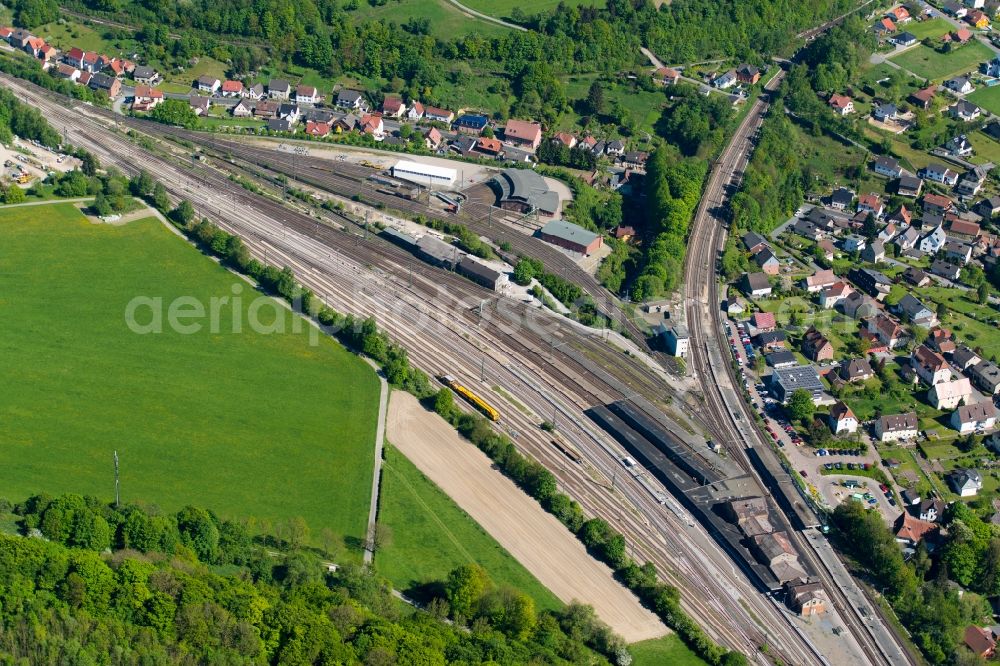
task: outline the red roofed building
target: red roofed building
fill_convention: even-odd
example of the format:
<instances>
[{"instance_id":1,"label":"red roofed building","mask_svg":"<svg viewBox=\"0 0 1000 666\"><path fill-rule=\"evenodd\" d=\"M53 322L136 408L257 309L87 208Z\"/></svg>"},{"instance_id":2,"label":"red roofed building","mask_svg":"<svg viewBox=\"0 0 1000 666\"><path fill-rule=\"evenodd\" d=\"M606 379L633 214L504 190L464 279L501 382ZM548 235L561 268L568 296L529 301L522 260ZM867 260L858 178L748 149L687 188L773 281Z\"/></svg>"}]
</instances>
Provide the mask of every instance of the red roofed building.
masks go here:
<instances>
[{"instance_id":1,"label":"red roofed building","mask_svg":"<svg viewBox=\"0 0 1000 666\"><path fill-rule=\"evenodd\" d=\"M504 132L505 140L516 145L533 150L537 149L540 144L542 137L542 129L540 124L534 122L512 119L507 122Z\"/></svg>"},{"instance_id":2,"label":"red roofed building","mask_svg":"<svg viewBox=\"0 0 1000 666\"><path fill-rule=\"evenodd\" d=\"M915 546L929 534L934 532L939 528L935 523L921 520L904 511L900 517L896 520L895 527L896 540L911 546Z\"/></svg>"},{"instance_id":3,"label":"red roofed building","mask_svg":"<svg viewBox=\"0 0 1000 666\"><path fill-rule=\"evenodd\" d=\"M132 109L136 111L148 111L154 108L164 100L164 92L146 85L136 85L134 93L134 99Z\"/></svg>"},{"instance_id":4,"label":"red roofed building","mask_svg":"<svg viewBox=\"0 0 1000 666\"><path fill-rule=\"evenodd\" d=\"M325 137L330 133L331 129L329 123L311 121L307 121L305 132L308 135L318 137Z\"/></svg>"},{"instance_id":5,"label":"red roofed building","mask_svg":"<svg viewBox=\"0 0 1000 666\"><path fill-rule=\"evenodd\" d=\"M886 16L897 23L904 23L912 19L905 6L897 6L887 12Z\"/></svg>"},{"instance_id":6,"label":"red roofed building","mask_svg":"<svg viewBox=\"0 0 1000 666\"><path fill-rule=\"evenodd\" d=\"M674 85L680 80L680 73L675 69L667 67L663 67L656 70L654 74L654 78L663 85Z\"/></svg>"},{"instance_id":7,"label":"red roofed building","mask_svg":"<svg viewBox=\"0 0 1000 666\"><path fill-rule=\"evenodd\" d=\"M756 312L751 319L751 324L759 331L774 331L777 325L774 313L767 312Z\"/></svg>"},{"instance_id":8,"label":"red roofed building","mask_svg":"<svg viewBox=\"0 0 1000 666\"><path fill-rule=\"evenodd\" d=\"M233 80L225 80L221 86L220 91L223 96L230 96L235 97L242 96L244 86L241 81Z\"/></svg>"},{"instance_id":9,"label":"red roofed building","mask_svg":"<svg viewBox=\"0 0 1000 666\"><path fill-rule=\"evenodd\" d=\"M954 202L947 197L932 193L924 194L923 201L925 212L932 212L942 215L954 209Z\"/></svg>"},{"instance_id":10,"label":"red roofed building","mask_svg":"<svg viewBox=\"0 0 1000 666\"><path fill-rule=\"evenodd\" d=\"M475 151L494 157L499 155L502 149L502 144L497 138L480 137L476 139Z\"/></svg>"},{"instance_id":11,"label":"red roofed building","mask_svg":"<svg viewBox=\"0 0 1000 666\"><path fill-rule=\"evenodd\" d=\"M400 97L392 96L385 96L382 106L382 111L383 115L395 118L401 117L406 112L406 107L403 101Z\"/></svg>"},{"instance_id":12,"label":"red roofed building","mask_svg":"<svg viewBox=\"0 0 1000 666\"><path fill-rule=\"evenodd\" d=\"M942 41L947 42L954 42L960 44L966 44L972 37L971 31L963 27L955 31L948 33L942 37Z\"/></svg>"},{"instance_id":13,"label":"red roofed building","mask_svg":"<svg viewBox=\"0 0 1000 666\"><path fill-rule=\"evenodd\" d=\"M857 209L860 212L873 215L876 217L880 217L884 211L884 207L880 197L874 193L859 195Z\"/></svg>"},{"instance_id":14,"label":"red roofed building","mask_svg":"<svg viewBox=\"0 0 1000 666\"><path fill-rule=\"evenodd\" d=\"M829 105L835 112L842 116L844 116L854 112L855 110L852 99L848 96L839 94L832 94L829 99Z\"/></svg>"},{"instance_id":15,"label":"red roofed building","mask_svg":"<svg viewBox=\"0 0 1000 666\"><path fill-rule=\"evenodd\" d=\"M887 17L880 20L875 26L876 32L896 32L896 27L894 23L890 18Z\"/></svg>"},{"instance_id":16,"label":"red roofed building","mask_svg":"<svg viewBox=\"0 0 1000 666\"><path fill-rule=\"evenodd\" d=\"M965 643L975 654L984 659L988 659L994 654L996 643L995 639L991 631L971 624L965 631L963 638Z\"/></svg>"},{"instance_id":17,"label":"red roofed building","mask_svg":"<svg viewBox=\"0 0 1000 666\"><path fill-rule=\"evenodd\" d=\"M974 239L979 237L981 233L980 225L974 222L962 219L956 219L951 224L948 230L948 236L956 236L965 239Z\"/></svg>"},{"instance_id":18,"label":"red roofed building","mask_svg":"<svg viewBox=\"0 0 1000 666\"><path fill-rule=\"evenodd\" d=\"M928 87L915 92L909 96L909 101L922 108L928 109L936 93L936 86L932 85Z\"/></svg>"},{"instance_id":19,"label":"red roofed building","mask_svg":"<svg viewBox=\"0 0 1000 666\"><path fill-rule=\"evenodd\" d=\"M377 141L381 141L384 137L384 127L382 117L376 114L365 114L361 120L361 131L365 134L373 136Z\"/></svg>"},{"instance_id":20,"label":"red roofed building","mask_svg":"<svg viewBox=\"0 0 1000 666\"><path fill-rule=\"evenodd\" d=\"M559 132L553 136L553 140L571 149L576 146L578 142L577 138L571 134L563 132Z\"/></svg>"},{"instance_id":21,"label":"red roofed building","mask_svg":"<svg viewBox=\"0 0 1000 666\"><path fill-rule=\"evenodd\" d=\"M13 32L13 30L9 27L4 26L0 28L0 39L8 40Z\"/></svg>"},{"instance_id":22,"label":"red roofed building","mask_svg":"<svg viewBox=\"0 0 1000 666\"><path fill-rule=\"evenodd\" d=\"M74 47L64 54L64 61L69 64L79 69L83 69L85 53L83 50L77 47Z\"/></svg>"}]
</instances>

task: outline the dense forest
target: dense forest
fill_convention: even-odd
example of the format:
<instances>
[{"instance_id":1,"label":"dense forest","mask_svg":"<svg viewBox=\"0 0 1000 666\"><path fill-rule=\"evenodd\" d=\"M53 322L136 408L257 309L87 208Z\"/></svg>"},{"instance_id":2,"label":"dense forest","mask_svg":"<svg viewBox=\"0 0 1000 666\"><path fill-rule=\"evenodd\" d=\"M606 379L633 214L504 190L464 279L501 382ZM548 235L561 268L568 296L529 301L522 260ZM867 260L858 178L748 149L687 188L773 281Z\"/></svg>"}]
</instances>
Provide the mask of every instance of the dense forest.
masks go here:
<instances>
[{"instance_id":1,"label":"dense forest","mask_svg":"<svg viewBox=\"0 0 1000 666\"><path fill-rule=\"evenodd\" d=\"M833 515L837 544L854 558L875 587L881 589L927 659L931 664L968 664L981 663L967 650L960 646L964 629L970 624L984 624L990 622L991 610L986 598L1000 591L1000 537L996 527L984 521L973 509L961 502L956 502L949 507L943 522L948 534L931 556L922 542L909 560L905 560L899 545L876 511L869 511L859 502L847 501L838 506ZM961 593L952 581L968 586L971 591Z\"/></svg>"},{"instance_id":2,"label":"dense forest","mask_svg":"<svg viewBox=\"0 0 1000 666\"><path fill-rule=\"evenodd\" d=\"M303 533L292 526L281 537L252 537L243 524L218 519L212 512L189 506L174 514L130 505L118 509L93 498L39 495L13 507L23 532L40 538L0 534L0 662L77 664L198 663L251 664L281 663L394 664L600 664L628 662L621 641L596 619L591 608L573 604L557 612L536 612L529 596L494 582L476 565L461 566L437 584L426 611L416 611L393 597L390 585L364 569L349 567L329 571L322 553L302 546Z\"/></svg>"}]
</instances>

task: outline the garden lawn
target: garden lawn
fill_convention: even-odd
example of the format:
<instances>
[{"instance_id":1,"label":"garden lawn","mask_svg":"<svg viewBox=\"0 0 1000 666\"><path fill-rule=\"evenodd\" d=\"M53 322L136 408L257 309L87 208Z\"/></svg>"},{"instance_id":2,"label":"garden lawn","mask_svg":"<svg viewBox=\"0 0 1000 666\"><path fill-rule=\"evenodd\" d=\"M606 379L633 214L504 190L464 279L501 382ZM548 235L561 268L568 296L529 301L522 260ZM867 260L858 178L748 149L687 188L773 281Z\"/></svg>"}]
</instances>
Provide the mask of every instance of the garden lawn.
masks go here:
<instances>
[{"instance_id":1,"label":"garden lawn","mask_svg":"<svg viewBox=\"0 0 1000 666\"><path fill-rule=\"evenodd\" d=\"M629 645L629 651L633 657L632 666L705 666L705 662L686 646L676 634L671 634L662 638L649 640Z\"/></svg>"},{"instance_id":2,"label":"garden lawn","mask_svg":"<svg viewBox=\"0 0 1000 666\"><path fill-rule=\"evenodd\" d=\"M4 361L4 381L0 390L0 421L3 425L4 464L0 473L3 496L16 501L38 492L91 494L108 501L114 498L113 453L121 459L121 501L154 503L171 512L189 504L209 508L224 517L257 519L262 528L301 515L311 529L313 543L330 542L348 546L347 559L361 559L358 545L365 535L372 474L378 393L377 377L367 365L329 338L319 335L312 345L300 319L206 257L154 219L148 218L122 226L94 225L69 204L0 209L0 331L0 356ZM164 333L138 334L126 326L126 308L134 297L162 299L164 313L171 302L182 296L210 307L210 298L232 296L240 290L239 318L228 302L220 309L218 332L174 333L164 316ZM283 325L287 333L258 333L251 330L250 321ZM149 323L153 307L138 309L136 321Z\"/></svg>"},{"instance_id":3,"label":"garden lawn","mask_svg":"<svg viewBox=\"0 0 1000 666\"><path fill-rule=\"evenodd\" d=\"M61 50L66 51L75 46L86 51L94 51L113 56L120 52L109 41L105 40L100 31L94 28L73 21L64 23L54 22L40 26L32 32Z\"/></svg>"},{"instance_id":4,"label":"garden lawn","mask_svg":"<svg viewBox=\"0 0 1000 666\"><path fill-rule=\"evenodd\" d=\"M395 448L387 446L380 495L379 521L391 529L390 543L377 551L375 561L377 571L393 582L394 586L405 591L414 590L424 584L444 581L450 571L464 564L477 563L485 569L494 583L513 586L532 597L539 609L557 609L563 606L562 602L544 586L442 491Z\"/></svg>"},{"instance_id":5,"label":"garden lawn","mask_svg":"<svg viewBox=\"0 0 1000 666\"><path fill-rule=\"evenodd\" d=\"M938 81L959 74L964 73L977 68L979 64L988 60L993 56L993 51L983 44L973 39L971 42L946 54L940 53L924 45L920 45L907 51L900 55L890 59L903 68L921 77Z\"/></svg>"},{"instance_id":6,"label":"garden lawn","mask_svg":"<svg viewBox=\"0 0 1000 666\"><path fill-rule=\"evenodd\" d=\"M1000 85L991 87L981 85L974 92L967 96L969 101L996 115L1000 115Z\"/></svg>"},{"instance_id":7,"label":"garden lawn","mask_svg":"<svg viewBox=\"0 0 1000 666\"><path fill-rule=\"evenodd\" d=\"M949 32L953 29L952 24L943 18L936 18L923 21L912 21L905 26L905 30L914 35L917 39L922 41L927 38L937 38Z\"/></svg>"}]
</instances>

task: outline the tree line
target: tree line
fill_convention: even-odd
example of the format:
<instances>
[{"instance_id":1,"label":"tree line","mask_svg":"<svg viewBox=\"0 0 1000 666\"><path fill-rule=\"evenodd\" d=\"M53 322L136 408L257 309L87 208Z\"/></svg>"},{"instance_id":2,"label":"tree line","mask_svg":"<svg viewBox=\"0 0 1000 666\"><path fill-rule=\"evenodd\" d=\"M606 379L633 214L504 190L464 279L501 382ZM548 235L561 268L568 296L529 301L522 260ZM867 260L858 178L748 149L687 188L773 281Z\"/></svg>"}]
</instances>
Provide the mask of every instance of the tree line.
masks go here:
<instances>
[{"instance_id":1,"label":"tree line","mask_svg":"<svg viewBox=\"0 0 1000 666\"><path fill-rule=\"evenodd\" d=\"M601 518L587 518L580 505L558 489L555 477L540 463L520 453L508 437L494 431L482 416L460 410L455 406L453 392L445 386L425 402L495 462L499 469L559 520L584 543L590 553L613 569L617 578L637 595L667 626L671 627L686 644L708 663L717 666L741 666L748 663L745 656L715 644L683 609L680 604L680 593L676 588L658 580L655 565L649 562L640 565L627 555L625 538Z\"/></svg>"},{"instance_id":2,"label":"tree line","mask_svg":"<svg viewBox=\"0 0 1000 666\"><path fill-rule=\"evenodd\" d=\"M390 583L353 564L329 572L324 561L326 554L301 543L302 530L289 529L284 537L251 534L244 522L221 519L209 510L190 506L173 513L131 504L120 507L89 497L36 495L14 506L0 499L4 513L12 509L22 534L40 534L44 539L0 533L0 659L14 663L184 663L273 664L306 663L438 665L479 663L626 664L629 656L622 642L585 606L573 604L556 611L536 611L531 599L519 590L494 583L477 565L460 566L434 587L440 591L424 612L406 608L393 597Z\"/></svg>"}]
</instances>

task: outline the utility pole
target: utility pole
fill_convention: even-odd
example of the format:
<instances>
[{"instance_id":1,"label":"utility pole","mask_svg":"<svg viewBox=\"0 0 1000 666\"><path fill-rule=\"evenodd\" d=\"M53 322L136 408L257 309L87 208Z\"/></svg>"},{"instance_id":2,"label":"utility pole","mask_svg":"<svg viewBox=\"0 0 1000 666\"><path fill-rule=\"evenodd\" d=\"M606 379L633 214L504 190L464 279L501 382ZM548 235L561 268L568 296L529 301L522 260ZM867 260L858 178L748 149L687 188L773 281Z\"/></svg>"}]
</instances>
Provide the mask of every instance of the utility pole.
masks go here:
<instances>
[{"instance_id":1,"label":"utility pole","mask_svg":"<svg viewBox=\"0 0 1000 666\"><path fill-rule=\"evenodd\" d=\"M116 449L114 452L114 460L115 482L115 502L116 510L120 505L120 494L119 471L119 461Z\"/></svg>"},{"instance_id":2,"label":"utility pole","mask_svg":"<svg viewBox=\"0 0 1000 666\"><path fill-rule=\"evenodd\" d=\"M481 381L485 383L485 358L484 356L481 360Z\"/></svg>"}]
</instances>

